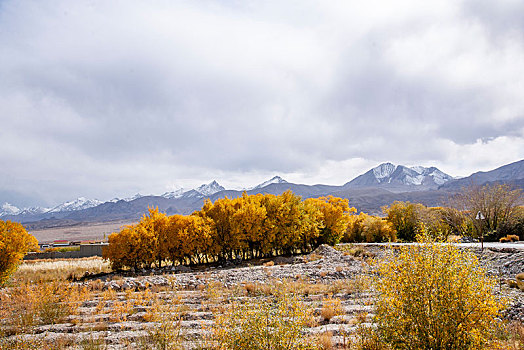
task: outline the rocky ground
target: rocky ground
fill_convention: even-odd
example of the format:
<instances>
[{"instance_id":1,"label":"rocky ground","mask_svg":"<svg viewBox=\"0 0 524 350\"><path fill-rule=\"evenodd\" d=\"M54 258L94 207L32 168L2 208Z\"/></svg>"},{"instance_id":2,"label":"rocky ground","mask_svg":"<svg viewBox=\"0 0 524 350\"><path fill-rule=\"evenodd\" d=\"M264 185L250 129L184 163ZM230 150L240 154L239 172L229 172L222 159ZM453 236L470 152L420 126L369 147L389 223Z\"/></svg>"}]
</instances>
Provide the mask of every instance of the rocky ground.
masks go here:
<instances>
[{"instance_id":1,"label":"rocky ground","mask_svg":"<svg viewBox=\"0 0 524 350\"><path fill-rule=\"evenodd\" d=\"M114 273L97 276L88 276L75 284L87 287L92 292L75 314L69 316L59 324L36 326L27 334L11 335L5 338L53 342L59 340L76 348L89 348L97 344L111 349L140 348L148 347L167 314L174 320L184 349L198 348L212 329L215 316L224 311L232 301L257 300L283 292L296 292L303 296L303 304L312 311L316 318L307 330L310 335L320 335L329 331L333 344L342 349L358 325L369 322L372 316L372 294L369 284L370 268L366 260L372 257L380 257L386 253L387 247L375 245L359 246L353 245L337 250L323 245L310 255L244 263L239 266L222 266L193 268L185 267L167 267L163 269L137 271L123 275ZM508 281L514 279L516 274L524 271L524 251L512 249L494 249L475 250L483 266L500 281L498 293L502 293L512 301L506 314L507 318L524 321L524 293L517 288L510 288Z\"/></svg>"}]
</instances>

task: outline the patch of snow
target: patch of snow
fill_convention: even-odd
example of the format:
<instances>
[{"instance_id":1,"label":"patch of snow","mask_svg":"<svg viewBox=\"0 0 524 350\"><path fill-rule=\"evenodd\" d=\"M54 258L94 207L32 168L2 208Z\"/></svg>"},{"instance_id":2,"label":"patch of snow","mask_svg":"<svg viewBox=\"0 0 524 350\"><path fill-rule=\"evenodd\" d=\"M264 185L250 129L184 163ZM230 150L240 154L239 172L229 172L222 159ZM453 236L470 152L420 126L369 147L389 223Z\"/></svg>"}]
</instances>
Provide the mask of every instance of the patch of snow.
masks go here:
<instances>
[{"instance_id":1,"label":"patch of snow","mask_svg":"<svg viewBox=\"0 0 524 350\"><path fill-rule=\"evenodd\" d=\"M1 216L12 215L16 215L20 213L21 211L19 208L7 202L5 202L0 208L0 218Z\"/></svg>"},{"instance_id":2,"label":"patch of snow","mask_svg":"<svg viewBox=\"0 0 524 350\"><path fill-rule=\"evenodd\" d=\"M391 176L392 173L396 170L397 166L391 163L384 163L372 169L375 177L380 180L381 179Z\"/></svg>"},{"instance_id":3,"label":"patch of snow","mask_svg":"<svg viewBox=\"0 0 524 350\"><path fill-rule=\"evenodd\" d=\"M419 174L424 174L427 170L428 169L422 166L416 166L409 168Z\"/></svg>"},{"instance_id":4,"label":"patch of snow","mask_svg":"<svg viewBox=\"0 0 524 350\"><path fill-rule=\"evenodd\" d=\"M406 184L411 185L416 185L414 186L422 185L423 181L425 177L424 175L420 175L414 176L406 175L405 182Z\"/></svg>"}]
</instances>

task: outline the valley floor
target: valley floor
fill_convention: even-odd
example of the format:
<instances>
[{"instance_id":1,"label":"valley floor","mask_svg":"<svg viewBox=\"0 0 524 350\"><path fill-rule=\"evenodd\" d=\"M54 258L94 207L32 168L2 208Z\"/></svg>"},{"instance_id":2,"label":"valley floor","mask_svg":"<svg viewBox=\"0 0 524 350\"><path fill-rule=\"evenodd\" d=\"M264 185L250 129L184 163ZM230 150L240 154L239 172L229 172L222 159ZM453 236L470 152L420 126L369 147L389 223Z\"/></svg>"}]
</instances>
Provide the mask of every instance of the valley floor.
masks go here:
<instances>
[{"instance_id":1,"label":"valley floor","mask_svg":"<svg viewBox=\"0 0 524 350\"><path fill-rule=\"evenodd\" d=\"M359 327L368 325L373 315L373 294L370 282L369 258L380 258L388 248L381 246L341 245L337 250L323 245L310 255L245 263L241 266L187 268L174 267L123 274L107 273L109 267L99 258L65 262L66 268L57 262L24 263L10 287L0 290L0 310L2 318L0 345L8 348L137 349L159 347L167 341L175 342L183 349L199 349L209 347L210 337L218 331L215 324L217 316L230 314L232 307L241 307L246 304L253 308L262 308L265 302L296 295L300 306L312 316L302 335L326 348L349 349ZM508 287L504 281L524 270L524 251L499 251L487 249L481 254L481 262L501 283L497 292L505 295L512 301L506 317L520 322L524 320L524 303L523 292ZM83 274L80 266L90 264L86 269L99 274L77 282L63 282L66 273L78 276ZM58 292L60 300L53 298ZM41 283L33 283L40 278Z\"/></svg>"}]
</instances>

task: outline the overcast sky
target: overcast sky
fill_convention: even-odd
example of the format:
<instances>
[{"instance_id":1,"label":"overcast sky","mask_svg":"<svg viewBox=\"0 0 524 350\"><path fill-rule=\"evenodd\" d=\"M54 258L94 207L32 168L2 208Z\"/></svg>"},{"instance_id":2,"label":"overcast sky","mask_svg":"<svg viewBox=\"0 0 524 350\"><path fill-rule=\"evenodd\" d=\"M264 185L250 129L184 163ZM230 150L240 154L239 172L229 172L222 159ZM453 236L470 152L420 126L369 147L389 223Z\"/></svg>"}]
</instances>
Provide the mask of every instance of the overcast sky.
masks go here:
<instances>
[{"instance_id":1,"label":"overcast sky","mask_svg":"<svg viewBox=\"0 0 524 350\"><path fill-rule=\"evenodd\" d=\"M103 200L131 195L137 192L158 194L180 187L192 188L215 179L229 189L254 185L278 174L291 182L341 184L387 160L396 164L434 166L453 176L465 176L480 170L488 170L524 158L524 2L520 0L486 0L308 1L240 1L140 1L0 0L0 204L7 201L17 205L51 205L81 196Z\"/></svg>"}]
</instances>

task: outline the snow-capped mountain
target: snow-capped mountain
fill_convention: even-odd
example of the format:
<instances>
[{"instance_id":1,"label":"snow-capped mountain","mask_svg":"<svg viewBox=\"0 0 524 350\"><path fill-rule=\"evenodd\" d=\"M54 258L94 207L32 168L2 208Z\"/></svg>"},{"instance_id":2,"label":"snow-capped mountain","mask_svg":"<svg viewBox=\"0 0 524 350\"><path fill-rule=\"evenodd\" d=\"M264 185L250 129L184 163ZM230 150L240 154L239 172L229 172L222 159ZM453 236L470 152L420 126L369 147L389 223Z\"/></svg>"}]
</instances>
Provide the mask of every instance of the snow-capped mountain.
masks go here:
<instances>
[{"instance_id":1,"label":"snow-capped mountain","mask_svg":"<svg viewBox=\"0 0 524 350\"><path fill-rule=\"evenodd\" d=\"M79 210L86 209L97 206L104 203L100 201L95 199L87 199L84 197L80 197L72 201L65 202L53 208L48 211L49 213L66 212Z\"/></svg>"},{"instance_id":2,"label":"snow-capped mountain","mask_svg":"<svg viewBox=\"0 0 524 350\"><path fill-rule=\"evenodd\" d=\"M161 196L168 199L178 198L182 197L185 192L187 192L188 191L183 188L180 188L173 191L166 192L163 194Z\"/></svg>"},{"instance_id":3,"label":"snow-capped mountain","mask_svg":"<svg viewBox=\"0 0 524 350\"><path fill-rule=\"evenodd\" d=\"M372 187L376 186L395 187L402 186L426 188L436 188L454 178L434 167L424 167L420 166L408 167L401 165L395 165L391 163L383 163L376 167L348 182L345 186L350 187Z\"/></svg>"},{"instance_id":4,"label":"snow-capped mountain","mask_svg":"<svg viewBox=\"0 0 524 350\"><path fill-rule=\"evenodd\" d=\"M203 184L194 190L198 192L204 196L209 196L218 192L223 191L226 189L222 186L216 181L212 181L212 182L208 184Z\"/></svg>"},{"instance_id":5,"label":"snow-capped mountain","mask_svg":"<svg viewBox=\"0 0 524 350\"><path fill-rule=\"evenodd\" d=\"M279 176L274 176L274 177L250 189L252 189L253 190L262 188L272 184L282 184L287 183L289 182L283 179Z\"/></svg>"},{"instance_id":6,"label":"snow-capped mountain","mask_svg":"<svg viewBox=\"0 0 524 350\"><path fill-rule=\"evenodd\" d=\"M16 215L20 213L21 211L19 208L6 202L0 207L0 217L8 215Z\"/></svg>"}]
</instances>

